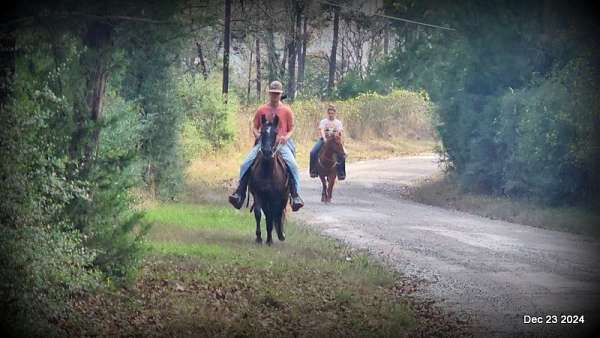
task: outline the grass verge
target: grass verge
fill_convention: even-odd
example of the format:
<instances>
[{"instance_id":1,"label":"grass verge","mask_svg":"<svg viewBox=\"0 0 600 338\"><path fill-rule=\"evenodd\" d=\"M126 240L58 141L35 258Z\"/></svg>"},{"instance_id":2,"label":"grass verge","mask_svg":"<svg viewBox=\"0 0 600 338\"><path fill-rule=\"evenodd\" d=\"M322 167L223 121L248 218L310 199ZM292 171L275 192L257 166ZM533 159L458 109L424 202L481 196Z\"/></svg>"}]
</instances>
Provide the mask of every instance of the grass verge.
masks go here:
<instances>
[{"instance_id":1,"label":"grass verge","mask_svg":"<svg viewBox=\"0 0 600 338\"><path fill-rule=\"evenodd\" d=\"M78 335L139 336L199 336L222 337L261 336L367 336L390 337L429 336L443 332L455 336L465 332L460 323L450 321L431 306L416 301L410 295L417 287L416 283L401 276L372 261L366 254L319 235L311 230L290 223L286 225L287 240L270 246L254 244L255 224L250 214L215 205L169 204L155 206L148 211L146 219L155 224L145 243L147 250L139 279L130 287L77 300L83 317L61 324L67 332Z\"/></svg>"},{"instance_id":2,"label":"grass verge","mask_svg":"<svg viewBox=\"0 0 600 338\"><path fill-rule=\"evenodd\" d=\"M451 176L439 175L426 180L414 186L407 189L403 192L403 196L420 203L453 209L494 219L533 226L551 230L561 231L590 236L600 239L600 227L596 226L600 223L600 214L591 210L580 207L554 207L546 206L527 200L476 194L464 191Z\"/></svg>"}]
</instances>

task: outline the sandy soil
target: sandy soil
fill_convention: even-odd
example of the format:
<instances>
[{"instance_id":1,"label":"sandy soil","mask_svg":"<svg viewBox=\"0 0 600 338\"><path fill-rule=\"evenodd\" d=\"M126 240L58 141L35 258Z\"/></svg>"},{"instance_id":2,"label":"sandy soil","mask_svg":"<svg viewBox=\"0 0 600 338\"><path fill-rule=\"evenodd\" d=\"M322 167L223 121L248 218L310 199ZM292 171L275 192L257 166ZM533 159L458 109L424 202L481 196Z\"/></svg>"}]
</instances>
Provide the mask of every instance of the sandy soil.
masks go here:
<instances>
[{"instance_id":1,"label":"sandy soil","mask_svg":"<svg viewBox=\"0 0 600 338\"><path fill-rule=\"evenodd\" d=\"M405 275L423 281L419 296L431 300L450 311L474 319L476 336L566 336L587 334L598 328L600 320L600 268L598 264L600 241L576 235L494 220L459 212L415 203L401 198L401 190L421 179L439 172L435 155L424 155L381 160L362 161L347 165L348 180L338 183L333 194L333 204L325 205L320 202L321 190L320 180L310 178L303 172L303 196L307 205L292 217L320 230L324 234L346 242L355 247L366 249ZM526 315L553 320L552 314L557 316L558 324L523 324ZM561 315L584 315L584 324L561 324Z\"/></svg>"}]
</instances>

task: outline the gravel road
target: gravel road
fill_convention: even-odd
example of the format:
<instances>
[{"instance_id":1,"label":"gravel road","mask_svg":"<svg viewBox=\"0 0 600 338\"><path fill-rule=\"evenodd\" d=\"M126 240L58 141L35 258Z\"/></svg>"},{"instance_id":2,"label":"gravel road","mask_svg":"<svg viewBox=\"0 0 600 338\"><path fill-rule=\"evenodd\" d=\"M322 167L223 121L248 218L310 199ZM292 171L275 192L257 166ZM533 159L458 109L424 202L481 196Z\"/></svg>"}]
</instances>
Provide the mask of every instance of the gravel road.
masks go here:
<instances>
[{"instance_id":1,"label":"gravel road","mask_svg":"<svg viewBox=\"0 0 600 338\"><path fill-rule=\"evenodd\" d=\"M303 172L303 196L307 205L292 216L330 236L344 241L355 247L366 249L405 275L422 281L418 296L430 300L458 315L474 318L476 336L579 336L588 334L598 327L600 319L600 268L598 264L600 241L581 236L489 219L464 213L420 204L401 198L399 190L439 171L435 155L424 155L352 163L347 166L348 178L335 187L332 204L327 205L320 203L321 185L320 180L310 178ZM523 324L524 316L539 317L545 322L547 315L557 315L558 324ZM561 315L584 315L584 324L560 324Z\"/></svg>"}]
</instances>

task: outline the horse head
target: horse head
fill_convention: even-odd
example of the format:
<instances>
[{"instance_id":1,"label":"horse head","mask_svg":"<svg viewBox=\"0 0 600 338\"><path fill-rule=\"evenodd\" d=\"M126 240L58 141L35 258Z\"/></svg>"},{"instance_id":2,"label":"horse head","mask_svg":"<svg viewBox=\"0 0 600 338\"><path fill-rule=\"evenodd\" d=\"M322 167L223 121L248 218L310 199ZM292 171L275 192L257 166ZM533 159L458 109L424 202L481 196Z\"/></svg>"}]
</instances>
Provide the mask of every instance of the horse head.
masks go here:
<instances>
[{"instance_id":1,"label":"horse head","mask_svg":"<svg viewBox=\"0 0 600 338\"><path fill-rule=\"evenodd\" d=\"M275 116L272 122L266 120L266 119L263 115L262 120L261 134L260 141L260 151L265 158L270 159L273 157L276 146L277 134L277 129L279 120L277 116Z\"/></svg>"},{"instance_id":2,"label":"horse head","mask_svg":"<svg viewBox=\"0 0 600 338\"><path fill-rule=\"evenodd\" d=\"M327 133L326 134L326 138L325 142L329 145L328 146L332 147L333 151L338 154L343 154L344 152L342 144L341 137L339 133L333 132L329 132Z\"/></svg>"}]
</instances>

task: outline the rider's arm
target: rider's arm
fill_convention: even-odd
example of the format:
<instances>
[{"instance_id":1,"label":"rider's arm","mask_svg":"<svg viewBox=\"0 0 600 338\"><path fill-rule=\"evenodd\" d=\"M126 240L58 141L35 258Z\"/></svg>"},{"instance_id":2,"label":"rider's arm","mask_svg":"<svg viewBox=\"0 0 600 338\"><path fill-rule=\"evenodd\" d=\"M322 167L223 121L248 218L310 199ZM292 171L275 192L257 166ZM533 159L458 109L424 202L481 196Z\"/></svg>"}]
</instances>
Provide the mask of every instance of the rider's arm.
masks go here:
<instances>
[{"instance_id":1,"label":"rider's arm","mask_svg":"<svg viewBox=\"0 0 600 338\"><path fill-rule=\"evenodd\" d=\"M290 139L294 131L293 127L292 127L285 137L285 139L286 141Z\"/></svg>"},{"instance_id":2,"label":"rider's arm","mask_svg":"<svg viewBox=\"0 0 600 338\"><path fill-rule=\"evenodd\" d=\"M324 140L326 139L325 130L325 125L322 120L319 124L319 131L320 137Z\"/></svg>"},{"instance_id":3,"label":"rider's arm","mask_svg":"<svg viewBox=\"0 0 600 338\"><path fill-rule=\"evenodd\" d=\"M260 130L253 126L252 129L253 134L256 139L258 139L260 136Z\"/></svg>"},{"instance_id":4,"label":"rider's arm","mask_svg":"<svg viewBox=\"0 0 600 338\"><path fill-rule=\"evenodd\" d=\"M289 114L289 129L287 135L285 135L285 142L286 142L290 139L294 132L295 128L294 123L294 119L293 112L290 111Z\"/></svg>"},{"instance_id":5,"label":"rider's arm","mask_svg":"<svg viewBox=\"0 0 600 338\"><path fill-rule=\"evenodd\" d=\"M261 115L260 110L257 110L254 117L252 125L252 131L255 138L256 139L258 139L260 136L260 127Z\"/></svg>"}]
</instances>

